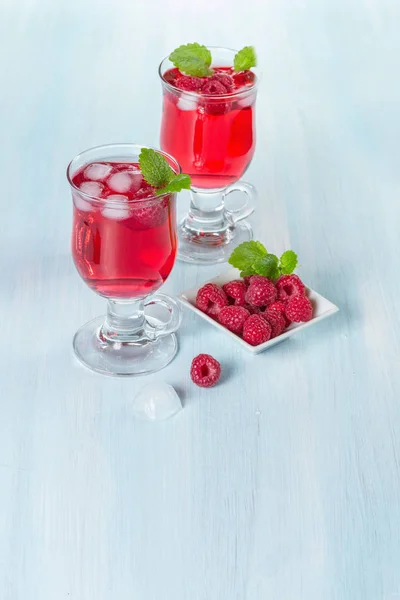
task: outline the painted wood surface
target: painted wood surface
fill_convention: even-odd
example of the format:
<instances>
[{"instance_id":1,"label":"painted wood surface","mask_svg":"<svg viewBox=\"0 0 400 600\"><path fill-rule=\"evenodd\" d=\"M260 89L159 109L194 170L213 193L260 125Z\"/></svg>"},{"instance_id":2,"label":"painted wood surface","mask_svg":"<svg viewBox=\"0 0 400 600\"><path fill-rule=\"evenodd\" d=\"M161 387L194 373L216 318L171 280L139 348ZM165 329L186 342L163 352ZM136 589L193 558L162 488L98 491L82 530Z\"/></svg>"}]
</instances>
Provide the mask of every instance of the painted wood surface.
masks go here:
<instances>
[{"instance_id":1,"label":"painted wood surface","mask_svg":"<svg viewBox=\"0 0 400 600\"><path fill-rule=\"evenodd\" d=\"M1 286L0 297L0 600L157 600L394 600L400 597L400 430L399 271L400 5L394 0L205 0L201 2L73 0L2 0L0 27L0 103L2 214L0 245ZM92 374L75 363L70 340L77 327L102 311L105 303L86 288L75 271L69 253L71 202L65 176L66 163L80 150L103 143L125 140L157 145L162 100L157 71L158 61L178 44L193 40L238 48L252 42L257 48L263 76L258 105L258 148L246 178L258 187L261 196L254 222L256 234L276 253L292 246L301 256L301 274L307 283L340 306L341 313L261 356L249 356L214 329L187 312L180 334L180 353L172 364L154 378L175 385L184 399L185 409L171 421L153 425L134 421L129 404L146 379L113 380ZM195 353L211 351L224 364L224 382L208 393L189 383L189 364ZM221 270L178 264L163 291L176 294Z\"/></svg>"}]
</instances>

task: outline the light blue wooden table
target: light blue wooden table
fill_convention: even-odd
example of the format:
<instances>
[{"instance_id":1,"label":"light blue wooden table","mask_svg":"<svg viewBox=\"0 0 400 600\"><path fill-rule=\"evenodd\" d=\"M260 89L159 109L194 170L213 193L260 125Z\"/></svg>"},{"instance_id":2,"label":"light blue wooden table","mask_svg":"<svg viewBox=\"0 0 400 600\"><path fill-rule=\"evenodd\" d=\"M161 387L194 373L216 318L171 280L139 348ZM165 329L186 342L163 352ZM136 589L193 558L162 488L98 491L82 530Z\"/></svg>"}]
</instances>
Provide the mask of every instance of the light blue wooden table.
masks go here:
<instances>
[{"instance_id":1,"label":"light blue wooden table","mask_svg":"<svg viewBox=\"0 0 400 600\"><path fill-rule=\"evenodd\" d=\"M0 600L395 600L400 598L400 408L399 297L400 163L399 3L395 0L274 0L181 2L177 1L3 0L0 28L1 233L0 352ZM182 394L186 408L173 420L154 425L133 420L129 404L146 379L117 380L94 375L77 364L71 351L71 338L78 326L103 311L105 303L86 288L74 269L69 253L71 201L64 173L68 161L80 150L103 143L127 140L157 145L161 103L157 68L159 60L178 44L192 41L237 47L254 43L264 75L258 103L258 148L247 178L259 188L260 200L254 223L256 234L277 254L290 246L300 254L303 280L340 306L341 313L261 356L247 355L194 315L187 313L180 334L180 354L156 379L173 384ZM210 392L194 388L188 376L192 356L212 350L228 373L223 383ZM203 268L178 264L164 290L175 294L218 272L219 267Z\"/></svg>"}]
</instances>

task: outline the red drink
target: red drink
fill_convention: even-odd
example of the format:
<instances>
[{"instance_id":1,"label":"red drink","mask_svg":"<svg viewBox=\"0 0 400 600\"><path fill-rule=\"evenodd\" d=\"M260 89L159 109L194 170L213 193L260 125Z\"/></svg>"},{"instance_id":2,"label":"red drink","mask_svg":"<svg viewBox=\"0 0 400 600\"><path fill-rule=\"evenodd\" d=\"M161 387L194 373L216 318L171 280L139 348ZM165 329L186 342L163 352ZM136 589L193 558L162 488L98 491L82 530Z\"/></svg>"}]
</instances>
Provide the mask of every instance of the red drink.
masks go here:
<instances>
[{"instance_id":1,"label":"red drink","mask_svg":"<svg viewBox=\"0 0 400 600\"><path fill-rule=\"evenodd\" d=\"M163 74L164 103L161 130L161 148L176 157L180 163L184 172L190 174L193 186L204 189L217 189L226 187L241 178L253 157L255 149L255 119L256 79L253 71L244 71L236 74L231 67L214 67L214 75L207 78L189 77L184 75L176 68L170 69Z\"/></svg>"},{"instance_id":2,"label":"red drink","mask_svg":"<svg viewBox=\"0 0 400 600\"><path fill-rule=\"evenodd\" d=\"M159 288L169 275L174 264L177 249L175 203L176 194L156 197L154 189L144 181L137 163L109 162L96 162L84 165L72 176L74 206L72 244L72 252L75 264L81 276L90 287L103 296L113 298L138 298L147 296Z\"/></svg>"}]
</instances>

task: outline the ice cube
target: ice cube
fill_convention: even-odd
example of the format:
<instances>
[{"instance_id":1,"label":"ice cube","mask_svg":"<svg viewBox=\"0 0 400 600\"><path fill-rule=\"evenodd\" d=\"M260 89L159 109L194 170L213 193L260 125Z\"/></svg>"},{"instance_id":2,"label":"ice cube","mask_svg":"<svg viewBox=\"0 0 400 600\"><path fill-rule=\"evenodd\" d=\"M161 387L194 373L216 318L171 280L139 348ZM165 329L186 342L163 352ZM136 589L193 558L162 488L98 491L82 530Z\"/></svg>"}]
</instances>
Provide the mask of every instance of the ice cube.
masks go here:
<instances>
[{"instance_id":1,"label":"ice cube","mask_svg":"<svg viewBox=\"0 0 400 600\"><path fill-rule=\"evenodd\" d=\"M86 181L88 182L84 182L80 185L80 189L83 193L95 198L100 198L102 193L104 189L104 186L100 183L93 181Z\"/></svg>"},{"instance_id":2,"label":"ice cube","mask_svg":"<svg viewBox=\"0 0 400 600\"><path fill-rule=\"evenodd\" d=\"M73 194L73 201L76 208L81 211L87 212L91 212L93 209L93 207L90 202L84 200L82 196L79 193L75 192Z\"/></svg>"},{"instance_id":3,"label":"ice cube","mask_svg":"<svg viewBox=\"0 0 400 600\"><path fill-rule=\"evenodd\" d=\"M107 176L111 173L112 167L109 165L101 163L92 163L85 169L84 174L85 178L94 181L98 181L105 180Z\"/></svg>"},{"instance_id":4,"label":"ice cube","mask_svg":"<svg viewBox=\"0 0 400 600\"><path fill-rule=\"evenodd\" d=\"M158 382L154 383L150 383L141 389L134 399L132 405L132 411L135 416L141 419L152 420L164 420L174 415L182 409L182 403L175 389L170 385L163 382Z\"/></svg>"},{"instance_id":5,"label":"ice cube","mask_svg":"<svg viewBox=\"0 0 400 600\"><path fill-rule=\"evenodd\" d=\"M107 197L106 201L111 203L105 205L101 212L103 216L109 219L116 220L121 220L129 218L130 214L130 211L128 207L124 207L123 203L127 201L128 197L124 195L114 194ZM112 205L111 202L118 202L119 204L115 206Z\"/></svg>"},{"instance_id":6,"label":"ice cube","mask_svg":"<svg viewBox=\"0 0 400 600\"><path fill-rule=\"evenodd\" d=\"M245 96L242 99L238 100L238 104L241 108L245 108L251 106L254 102L254 96L253 94L249 94Z\"/></svg>"},{"instance_id":7,"label":"ice cube","mask_svg":"<svg viewBox=\"0 0 400 600\"><path fill-rule=\"evenodd\" d=\"M131 190L134 193L140 189L142 181L142 175L140 171L134 171L130 169L129 170L121 171L114 174L110 176L107 182L110 189L120 194L123 194Z\"/></svg>"},{"instance_id":8,"label":"ice cube","mask_svg":"<svg viewBox=\"0 0 400 600\"><path fill-rule=\"evenodd\" d=\"M196 110L197 108L197 101L189 98L184 98L186 97L182 96L178 99L177 106L177 108L183 111L189 111Z\"/></svg>"}]
</instances>

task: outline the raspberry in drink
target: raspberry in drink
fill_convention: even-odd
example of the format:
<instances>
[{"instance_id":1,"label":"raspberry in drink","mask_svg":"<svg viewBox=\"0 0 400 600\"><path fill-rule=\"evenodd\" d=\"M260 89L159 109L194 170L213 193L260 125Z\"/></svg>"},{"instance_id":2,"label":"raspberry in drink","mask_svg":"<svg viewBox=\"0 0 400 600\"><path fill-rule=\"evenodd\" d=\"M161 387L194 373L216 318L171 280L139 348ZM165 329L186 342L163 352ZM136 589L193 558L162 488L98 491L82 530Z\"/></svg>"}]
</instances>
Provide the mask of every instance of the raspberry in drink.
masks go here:
<instances>
[{"instance_id":1,"label":"raspberry in drink","mask_svg":"<svg viewBox=\"0 0 400 600\"><path fill-rule=\"evenodd\" d=\"M223 188L238 180L245 172L254 154L255 148L255 92L256 76L251 70L235 73L232 67L214 67L214 74L208 77L196 77L184 75L176 68L169 69L163 75L163 113L161 131L161 148L177 158L184 171L190 174L193 186L205 189Z\"/></svg>"},{"instance_id":2,"label":"raspberry in drink","mask_svg":"<svg viewBox=\"0 0 400 600\"><path fill-rule=\"evenodd\" d=\"M156 196L155 189L144 180L138 163L104 161L85 164L72 176L73 194L73 218L72 251L74 261L80 275L89 286L100 295L111 298L138 298L147 296L159 288L169 275L174 264L177 250L175 203L176 194Z\"/></svg>"}]
</instances>

